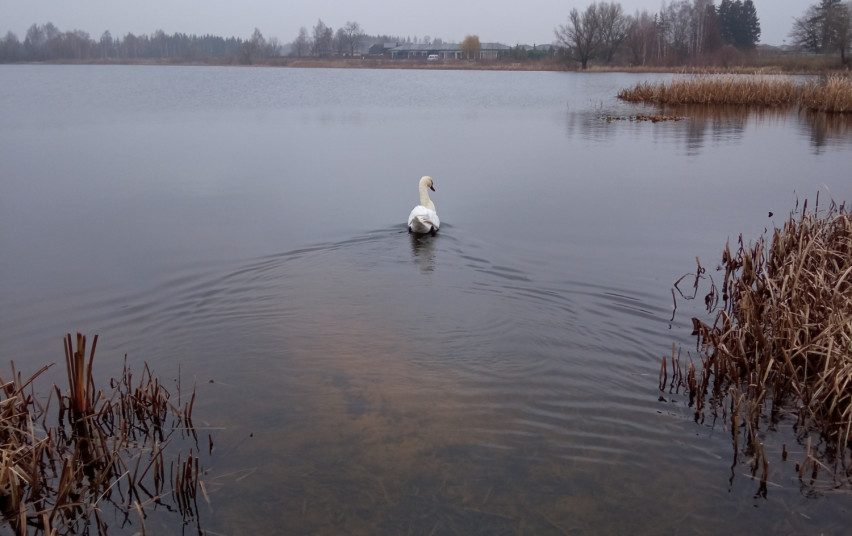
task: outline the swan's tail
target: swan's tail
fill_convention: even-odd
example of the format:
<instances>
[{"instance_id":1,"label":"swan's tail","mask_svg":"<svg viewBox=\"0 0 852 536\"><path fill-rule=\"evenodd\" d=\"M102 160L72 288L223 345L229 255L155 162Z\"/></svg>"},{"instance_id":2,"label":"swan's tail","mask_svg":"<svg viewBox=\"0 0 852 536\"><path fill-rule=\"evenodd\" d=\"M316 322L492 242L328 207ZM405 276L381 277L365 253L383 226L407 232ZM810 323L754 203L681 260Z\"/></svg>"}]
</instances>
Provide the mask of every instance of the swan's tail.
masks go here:
<instances>
[{"instance_id":1,"label":"swan's tail","mask_svg":"<svg viewBox=\"0 0 852 536\"><path fill-rule=\"evenodd\" d=\"M429 233L433 231L434 227L430 220L423 216L416 216L411 220L410 225L412 232L422 234Z\"/></svg>"}]
</instances>

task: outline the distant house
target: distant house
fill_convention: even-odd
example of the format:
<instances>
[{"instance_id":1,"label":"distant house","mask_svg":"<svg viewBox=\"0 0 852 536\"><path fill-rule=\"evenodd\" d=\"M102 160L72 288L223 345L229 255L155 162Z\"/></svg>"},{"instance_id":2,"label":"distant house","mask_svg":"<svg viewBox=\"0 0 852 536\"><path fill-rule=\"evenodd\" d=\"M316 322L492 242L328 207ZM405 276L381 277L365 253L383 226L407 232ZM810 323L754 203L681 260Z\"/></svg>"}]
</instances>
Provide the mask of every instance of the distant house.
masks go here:
<instances>
[{"instance_id":1,"label":"distant house","mask_svg":"<svg viewBox=\"0 0 852 536\"><path fill-rule=\"evenodd\" d=\"M455 43L429 44L419 44L405 43L390 49L389 53L392 59L425 59L432 55L436 55L442 59L462 59L463 55L459 44ZM508 54L511 49L509 46L498 43L481 43L478 59L498 59Z\"/></svg>"},{"instance_id":2,"label":"distant house","mask_svg":"<svg viewBox=\"0 0 852 536\"><path fill-rule=\"evenodd\" d=\"M551 54L555 52L556 48L554 45L550 44L528 45L519 45L528 52Z\"/></svg>"},{"instance_id":3,"label":"distant house","mask_svg":"<svg viewBox=\"0 0 852 536\"><path fill-rule=\"evenodd\" d=\"M533 59L540 59L555 56L558 48L552 44L541 44L535 45L521 44L516 46L526 52L526 58Z\"/></svg>"},{"instance_id":4,"label":"distant house","mask_svg":"<svg viewBox=\"0 0 852 536\"><path fill-rule=\"evenodd\" d=\"M511 49L510 46L498 43L481 43L480 51L479 55L480 59L498 59L508 54Z\"/></svg>"},{"instance_id":5,"label":"distant house","mask_svg":"<svg viewBox=\"0 0 852 536\"><path fill-rule=\"evenodd\" d=\"M371 56L390 56L390 51L395 48L399 46L399 42L380 42L372 45L369 49L368 54Z\"/></svg>"}]
</instances>

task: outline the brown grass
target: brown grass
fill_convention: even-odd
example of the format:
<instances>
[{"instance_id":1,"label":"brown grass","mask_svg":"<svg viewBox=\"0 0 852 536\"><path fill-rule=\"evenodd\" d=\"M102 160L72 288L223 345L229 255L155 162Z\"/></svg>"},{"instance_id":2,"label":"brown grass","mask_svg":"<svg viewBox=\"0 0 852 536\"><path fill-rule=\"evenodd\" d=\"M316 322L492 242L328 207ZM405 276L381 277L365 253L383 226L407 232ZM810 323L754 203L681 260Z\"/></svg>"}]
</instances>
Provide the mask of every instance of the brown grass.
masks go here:
<instances>
[{"instance_id":1,"label":"brown grass","mask_svg":"<svg viewBox=\"0 0 852 536\"><path fill-rule=\"evenodd\" d=\"M834 476L850 486L852 478L843 467L849 462L852 441L852 217L843 206L833 203L821 213L818 206L808 212L807 201L798 215L792 212L782 227L772 230L771 238L763 237L746 246L741 236L735 252L726 244L719 269L724 271L721 292L699 263L693 284L695 297L700 279L710 278L710 289L704 299L708 312L716 314L712 326L693 317L694 333L697 337L702 367L680 365L680 357L673 351L671 388L687 390L697 420L703 420L706 410L715 412L728 399L735 452L741 425L745 430L745 447L753 462L753 472L761 470L764 493L767 462L758 433L767 420L774 424L783 412L790 408L797 417L797 429L802 432L812 428L819 431L827 447L826 455L837 463ZM662 359L661 388L667 384L666 359ZM816 472L817 461L809 447L806 462L811 461Z\"/></svg>"},{"instance_id":2,"label":"brown grass","mask_svg":"<svg viewBox=\"0 0 852 536\"><path fill-rule=\"evenodd\" d=\"M800 105L805 109L824 112L852 112L852 77L831 76L822 82L811 82L804 85L801 89Z\"/></svg>"},{"instance_id":3,"label":"brown grass","mask_svg":"<svg viewBox=\"0 0 852 536\"><path fill-rule=\"evenodd\" d=\"M104 519L107 511L114 510L122 528L137 521L144 535L145 507L165 504L170 494L186 522L196 519L195 493L200 477L197 458L190 451L186 463L171 463L171 475L167 480L165 452L175 433L188 439L194 437L191 415L194 396L181 408L174 404L169 393L146 366L137 379L126 365L121 376L110 380L108 390L96 389L92 374L97 335L86 360L86 337L77 334L75 351L70 333L64 340L69 387L65 395L55 384L46 399L36 394L33 383L50 365L42 367L25 381L12 362L11 379L0 379L0 513L14 534L49 534L107 533L108 526ZM55 397L55 411L49 411Z\"/></svg>"},{"instance_id":4,"label":"brown grass","mask_svg":"<svg viewBox=\"0 0 852 536\"><path fill-rule=\"evenodd\" d=\"M611 73L616 72L639 73L664 73L698 75L772 75L825 73L832 72L827 68L822 68L815 71L797 69L793 70L773 65L756 65L750 66L746 65L730 66L686 65L673 66L659 65L636 66L614 65L593 65L581 72L594 73Z\"/></svg>"},{"instance_id":5,"label":"brown grass","mask_svg":"<svg viewBox=\"0 0 852 536\"><path fill-rule=\"evenodd\" d=\"M821 80L799 85L791 79L784 77L726 76L700 76L663 83L653 84L645 82L619 92L618 98L631 102L640 102L670 105L698 104L703 105L741 105L765 107L779 107L798 106L806 110L829 112L852 112L852 77L833 75Z\"/></svg>"}]
</instances>

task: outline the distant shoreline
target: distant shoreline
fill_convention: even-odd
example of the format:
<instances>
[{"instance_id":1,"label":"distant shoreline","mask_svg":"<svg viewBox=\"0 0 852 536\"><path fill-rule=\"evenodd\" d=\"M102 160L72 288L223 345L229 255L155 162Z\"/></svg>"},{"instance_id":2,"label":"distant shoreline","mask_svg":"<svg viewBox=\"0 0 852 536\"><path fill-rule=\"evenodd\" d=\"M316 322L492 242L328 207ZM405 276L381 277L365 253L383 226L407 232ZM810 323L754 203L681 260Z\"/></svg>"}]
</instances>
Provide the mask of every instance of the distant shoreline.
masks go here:
<instances>
[{"instance_id":1,"label":"distant shoreline","mask_svg":"<svg viewBox=\"0 0 852 536\"><path fill-rule=\"evenodd\" d=\"M215 61L211 59L198 61L169 59L161 60L142 59L136 60L123 60L103 59L78 61L74 60L8 63L4 65L137 65L184 66L275 67L301 68L382 69L451 70L552 72L571 72L604 73L614 72L635 73L714 74L807 74L848 73L848 70L826 68L821 65L785 65L781 64L745 65L724 67L716 66L657 66L593 65L584 71L557 60L537 60L518 62L507 60L468 61L464 60L444 60L436 62L427 62L423 60L394 60L382 58L335 58L331 59L309 58L268 58L249 64L245 64L229 60Z\"/></svg>"},{"instance_id":2,"label":"distant shoreline","mask_svg":"<svg viewBox=\"0 0 852 536\"><path fill-rule=\"evenodd\" d=\"M214 59L198 60L156 59L120 60L105 59L87 60L55 60L51 61L6 63L6 65L138 65L183 66L268 67L313 68L376 69L460 70L523 71L572 71L565 64L557 61L538 61L512 62L503 60L493 61L479 61L447 60L436 62L366 58L355 58L351 59L341 58L328 59L312 58L265 58L249 64L229 60L215 61Z\"/></svg>"}]
</instances>

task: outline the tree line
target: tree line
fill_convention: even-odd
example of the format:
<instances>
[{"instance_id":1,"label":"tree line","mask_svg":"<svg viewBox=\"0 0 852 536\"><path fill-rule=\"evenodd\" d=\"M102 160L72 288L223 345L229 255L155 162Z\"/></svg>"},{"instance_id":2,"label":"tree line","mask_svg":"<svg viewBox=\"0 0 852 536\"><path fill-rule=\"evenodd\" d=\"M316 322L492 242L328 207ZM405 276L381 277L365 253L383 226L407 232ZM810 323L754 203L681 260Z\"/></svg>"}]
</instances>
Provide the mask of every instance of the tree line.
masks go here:
<instances>
[{"instance_id":1,"label":"tree line","mask_svg":"<svg viewBox=\"0 0 852 536\"><path fill-rule=\"evenodd\" d=\"M27 61L82 61L102 59L107 60L155 60L170 59L199 60L207 58L228 59L249 63L259 58L277 56L282 48L277 39L266 39L258 29L247 39L209 35L191 35L183 33L167 34L160 29L150 35L129 33L120 38L115 38L106 30L97 41L83 30L61 31L53 24L49 22L42 25L36 24L30 25L22 42L11 30L0 41L0 61L6 62Z\"/></svg>"},{"instance_id":2,"label":"tree line","mask_svg":"<svg viewBox=\"0 0 852 536\"><path fill-rule=\"evenodd\" d=\"M22 41L10 30L0 40L0 62L77 61L110 60L116 61L165 60L200 61L210 59L217 61L249 64L265 59L287 55L301 57L353 56L361 53L365 46L379 42L412 42L412 37L405 38L383 35L372 36L365 33L357 22L350 22L335 31L320 19L310 33L303 26L292 43L283 44L276 38L265 38L257 27L249 38L227 37L178 33L168 34L160 29L149 35L128 33L122 37L116 38L107 30L97 40L82 30L62 31L51 22L30 25ZM427 35L421 42L434 42Z\"/></svg>"},{"instance_id":3,"label":"tree line","mask_svg":"<svg viewBox=\"0 0 852 536\"><path fill-rule=\"evenodd\" d=\"M662 6L659 12L642 11L628 16L618 2L593 2L584 10L572 9L565 24L560 25L554 30L565 57L577 63L585 70L591 61L605 64L654 65L720 64L725 65L756 47L761 33L760 20L752 0L722 0L718 5L712 0L674 0ZM852 45L852 0L819 0L806 9L803 15L795 20L790 35L794 46L802 50L819 54L838 54L842 65L847 66Z\"/></svg>"},{"instance_id":4,"label":"tree line","mask_svg":"<svg viewBox=\"0 0 852 536\"><path fill-rule=\"evenodd\" d=\"M373 45L386 43L405 44L418 43L439 45L443 44L443 40L426 35L420 38L413 36L402 37L384 34L372 35L365 33L360 24L351 20L336 30L325 24L321 18L309 29L303 25L294 40L286 46L288 55L294 57L328 57L333 56L340 57L361 55L367 52Z\"/></svg>"},{"instance_id":5,"label":"tree line","mask_svg":"<svg viewBox=\"0 0 852 536\"><path fill-rule=\"evenodd\" d=\"M557 41L567 55L585 69L591 60L608 64L615 62L636 65L675 65L695 63L707 63L724 49L745 50L755 48L761 33L759 18L752 0L724 0L716 7L714 0L676 0L662 6L659 12L651 13L644 11L631 15L625 14L619 2L594 2L584 10L572 9L565 24L559 25L555 30Z\"/></svg>"},{"instance_id":6,"label":"tree line","mask_svg":"<svg viewBox=\"0 0 852 536\"><path fill-rule=\"evenodd\" d=\"M727 64L755 47L761 34L760 21L752 0L695 0L671 0L655 12L642 11L628 16L618 2L593 2L583 10L571 9L566 23L555 27L556 43L563 58L576 62L584 69L591 63L652 66ZM150 35L129 33L117 39L107 30L96 40L83 30L61 31L51 23L30 25L22 41L10 30L0 40L0 62L37 61L134 61L138 60L211 61L248 64L283 55L298 57L358 56L372 45L380 43L406 43L443 44L441 39L366 34L358 22L349 22L336 30L319 19L310 31L303 25L292 42L282 45L277 38L265 38L257 27L248 39L156 31ZM842 65L848 65L852 36L852 0L818 0L795 20L790 34L793 45L811 53L839 55ZM531 52L525 47L517 46L507 55L515 61L549 56L549 52Z\"/></svg>"}]
</instances>

